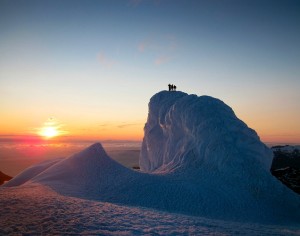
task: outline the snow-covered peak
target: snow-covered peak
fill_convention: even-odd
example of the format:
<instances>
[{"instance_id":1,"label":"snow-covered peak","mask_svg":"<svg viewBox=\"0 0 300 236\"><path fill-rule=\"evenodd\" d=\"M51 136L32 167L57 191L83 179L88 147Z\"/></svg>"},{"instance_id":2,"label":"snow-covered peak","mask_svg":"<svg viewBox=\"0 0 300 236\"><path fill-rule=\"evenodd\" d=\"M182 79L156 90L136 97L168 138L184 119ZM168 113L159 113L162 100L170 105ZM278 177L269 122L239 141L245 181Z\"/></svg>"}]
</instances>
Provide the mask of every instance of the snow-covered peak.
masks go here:
<instances>
[{"instance_id":1,"label":"snow-covered peak","mask_svg":"<svg viewBox=\"0 0 300 236\"><path fill-rule=\"evenodd\" d=\"M70 156L70 157L48 161L35 165L27 169L14 178L5 185L6 187L17 186L27 182L36 182L45 183L56 182L72 184L77 186L76 188L86 184L87 183L94 183L98 181L100 176L105 172L114 170L118 170L123 167L108 156L100 143L95 143L82 151Z\"/></svg>"},{"instance_id":2,"label":"snow-covered peak","mask_svg":"<svg viewBox=\"0 0 300 236\"><path fill-rule=\"evenodd\" d=\"M100 176L105 172L120 168L120 165L113 160L108 156L100 143L95 143L82 151L71 156L67 158L52 166L42 173L33 179L33 181L42 182L50 182L59 180L61 182L65 182L77 186L77 187L86 185L86 183L92 184L100 180Z\"/></svg>"},{"instance_id":3,"label":"snow-covered peak","mask_svg":"<svg viewBox=\"0 0 300 236\"><path fill-rule=\"evenodd\" d=\"M283 152L290 153L297 151L297 150L300 151L300 145L292 146L294 145L285 145L283 146L279 145L277 146L273 146L271 149L274 151L279 151Z\"/></svg>"},{"instance_id":4,"label":"snow-covered peak","mask_svg":"<svg viewBox=\"0 0 300 236\"><path fill-rule=\"evenodd\" d=\"M108 156L103 147L101 143L95 143L93 144L76 155L81 159L92 158L107 158Z\"/></svg>"},{"instance_id":5,"label":"snow-covered peak","mask_svg":"<svg viewBox=\"0 0 300 236\"><path fill-rule=\"evenodd\" d=\"M145 135L143 140L140 161L140 166L143 171L148 172L167 172L185 169L198 169L205 166L210 169L217 169L220 171L231 171L236 168L241 168L242 165L252 165L253 163L269 171L272 160L272 153L260 140L255 131L251 129L243 122L237 118L232 109L220 100L209 96L203 96L189 95L182 92L170 91L163 91L154 95L150 100L148 118L144 130Z\"/></svg>"}]
</instances>

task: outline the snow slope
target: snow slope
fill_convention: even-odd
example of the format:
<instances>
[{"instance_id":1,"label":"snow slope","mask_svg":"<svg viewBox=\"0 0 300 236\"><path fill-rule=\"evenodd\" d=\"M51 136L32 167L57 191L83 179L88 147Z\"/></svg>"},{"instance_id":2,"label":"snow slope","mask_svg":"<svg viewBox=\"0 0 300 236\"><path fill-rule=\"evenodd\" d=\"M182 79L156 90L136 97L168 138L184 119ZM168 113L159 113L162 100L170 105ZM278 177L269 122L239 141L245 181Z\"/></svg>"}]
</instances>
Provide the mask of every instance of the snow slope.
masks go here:
<instances>
[{"instance_id":1,"label":"snow slope","mask_svg":"<svg viewBox=\"0 0 300 236\"><path fill-rule=\"evenodd\" d=\"M269 171L272 155L269 149L259 141L257 134L236 117L231 109L220 100L206 96L199 97L179 92L169 92L163 91L153 96L150 101L148 118L145 128L145 132L140 161L143 173L128 169L111 159L104 150L101 144L97 143L78 153L48 166L42 171L38 171L29 177L28 170L19 175L17 181L8 182L5 186L18 186L23 183L21 187L38 184L48 187L61 195L131 206L152 208L164 211L231 221L235 221L282 224L300 224L300 201L299 197L273 177Z\"/></svg>"},{"instance_id":2,"label":"snow slope","mask_svg":"<svg viewBox=\"0 0 300 236\"><path fill-rule=\"evenodd\" d=\"M3 183L8 181L12 179L12 177L7 175L0 171L0 185L4 184Z\"/></svg>"},{"instance_id":3,"label":"snow slope","mask_svg":"<svg viewBox=\"0 0 300 236\"><path fill-rule=\"evenodd\" d=\"M118 236L123 235L200 235L204 236L209 235L217 236L232 235L247 235L291 236L300 235L300 227L239 223L176 214L137 207L131 207L104 202L64 196L57 193L44 185L36 184L27 184L14 188L0 188L0 235L114 235Z\"/></svg>"},{"instance_id":4,"label":"snow slope","mask_svg":"<svg viewBox=\"0 0 300 236\"><path fill-rule=\"evenodd\" d=\"M61 160L63 159L61 158L57 158L59 159L47 160L32 166L28 168L15 177L4 185L4 186L8 187L17 186L21 185L25 183L44 171L48 168L50 167Z\"/></svg>"}]
</instances>

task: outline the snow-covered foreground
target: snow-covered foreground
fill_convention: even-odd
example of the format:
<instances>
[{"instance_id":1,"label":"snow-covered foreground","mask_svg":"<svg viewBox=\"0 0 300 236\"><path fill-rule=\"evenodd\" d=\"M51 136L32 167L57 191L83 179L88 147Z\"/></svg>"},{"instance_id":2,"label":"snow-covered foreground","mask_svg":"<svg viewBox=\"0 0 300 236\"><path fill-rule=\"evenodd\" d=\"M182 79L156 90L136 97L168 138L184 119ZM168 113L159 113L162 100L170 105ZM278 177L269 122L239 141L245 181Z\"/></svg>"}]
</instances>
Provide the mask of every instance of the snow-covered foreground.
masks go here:
<instances>
[{"instance_id":1,"label":"snow-covered foreground","mask_svg":"<svg viewBox=\"0 0 300 236\"><path fill-rule=\"evenodd\" d=\"M300 227L239 223L203 218L158 211L145 208L124 206L105 202L89 200L79 198L63 196L55 192L48 187L38 184L31 184L17 187L0 189L0 235L31 234L51 235L58 234L115 235L273 235L300 235Z\"/></svg>"},{"instance_id":2,"label":"snow-covered foreground","mask_svg":"<svg viewBox=\"0 0 300 236\"><path fill-rule=\"evenodd\" d=\"M3 189L0 189L1 217L1 227L6 233L14 229L18 232L39 232L52 233L123 234L184 234L207 235L211 234L228 235L236 234L261 235L287 235L300 234L300 197L278 181L269 171L272 160L272 152L262 143L254 130L237 118L231 108L218 99L205 96L200 97L179 92L160 92L152 97L149 104L149 113L146 125L140 160L142 172L126 168L109 157L100 143L96 143L82 151L64 159L58 159L44 162L29 168L5 184Z\"/></svg>"}]
</instances>

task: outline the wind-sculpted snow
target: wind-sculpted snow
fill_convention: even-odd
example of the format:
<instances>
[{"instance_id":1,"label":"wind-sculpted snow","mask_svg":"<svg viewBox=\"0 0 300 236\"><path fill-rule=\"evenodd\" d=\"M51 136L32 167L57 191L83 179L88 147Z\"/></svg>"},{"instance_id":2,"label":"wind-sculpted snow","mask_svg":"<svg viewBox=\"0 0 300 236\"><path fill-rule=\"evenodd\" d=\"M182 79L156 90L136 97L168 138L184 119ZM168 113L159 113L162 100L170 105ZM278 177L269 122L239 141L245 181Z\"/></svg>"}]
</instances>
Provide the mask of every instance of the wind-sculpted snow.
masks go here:
<instances>
[{"instance_id":1,"label":"wind-sculpted snow","mask_svg":"<svg viewBox=\"0 0 300 236\"><path fill-rule=\"evenodd\" d=\"M259 139L255 131L247 127L247 125L237 118L231 108L219 100L208 96L202 96L190 95L180 92L160 92L152 97L149 104L149 111L148 118L145 128L145 134L142 146L140 161L140 166L143 171L150 172L167 172L174 171L178 169L186 171L196 170L197 171L201 168L208 168L214 171L230 171L244 168L244 165L257 165L269 172L272 160L272 153Z\"/></svg>"},{"instance_id":2,"label":"wind-sculpted snow","mask_svg":"<svg viewBox=\"0 0 300 236\"><path fill-rule=\"evenodd\" d=\"M31 185L42 184L63 195L123 205L158 209L165 211L232 221L263 222L281 224L300 224L300 198L270 174L269 169L272 158L272 153L259 139L257 134L236 117L231 108L219 100L206 96L199 97L179 92L160 92L152 97L149 104L149 113L146 125L140 160L142 172L134 171L123 166L111 159L106 153L99 142L82 151L55 163L29 178L27 170L18 176L19 182L8 182L5 186ZM23 176L25 181L21 181Z\"/></svg>"}]
</instances>

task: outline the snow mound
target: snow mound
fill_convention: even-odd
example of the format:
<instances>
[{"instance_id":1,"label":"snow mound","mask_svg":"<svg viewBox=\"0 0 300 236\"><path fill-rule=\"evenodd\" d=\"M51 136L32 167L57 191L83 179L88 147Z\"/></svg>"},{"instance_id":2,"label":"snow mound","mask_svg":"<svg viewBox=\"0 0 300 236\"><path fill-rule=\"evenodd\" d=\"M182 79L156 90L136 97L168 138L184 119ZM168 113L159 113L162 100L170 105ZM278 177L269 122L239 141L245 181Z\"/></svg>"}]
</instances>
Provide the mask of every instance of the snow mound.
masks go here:
<instances>
[{"instance_id":1,"label":"snow mound","mask_svg":"<svg viewBox=\"0 0 300 236\"><path fill-rule=\"evenodd\" d=\"M148 172L163 172L178 171L184 169L196 169L203 168L221 171L230 171L244 168L245 165L253 166L257 165L269 171L272 161L273 156L272 151L261 142L255 131L247 127L247 125L236 117L232 109L220 100L207 96L201 96L191 95L181 92L171 92L163 91L153 96L150 101L148 119L144 129L145 134L140 157L140 166L143 171Z\"/></svg>"},{"instance_id":2,"label":"snow mound","mask_svg":"<svg viewBox=\"0 0 300 236\"><path fill-rule=\"evenodd\" d=\"M3 185L5 187L9 187L18 186L23 184L30 180L44 171L48 168L60 161L61 161L61 157L57 159L44 161L28 168Z\"/></svg>"},{"instance_id":3,"label":"snow mound","mask_svg":"<svg viewBox=\"0 0 300 236\"><path fill-rule=\"evenodd\" d=\"M153 96L150 101L148 119L146 125L140 160L142 172L134 171L123 166L116 162L108 156L100 143L96 143L84 150L67 158L45 166L44 170L35 165L31 170L40 169L34 173L28 169L18 176L19 181L10 180L5 186L31 185L42 184L63 195L126 205L153 208L170 212L175 212L218 219L253 222L284 223L296 223L300 221L300 200L298 196L273 177L269 170L272 159L272 153L259 139L256 133L234 115L233 110L220 100L206 96L199 97L175 91L169 92L163 91Z\"/></svg>"},{"instance_id":4,"label":"snow mound","mask_svg":"<svg viewBox=\"0 0 300 236\"><path fill-rule=\"evenodd\" d=\"M70 192L88 192L83 195L90 195L94 193L96 189L100 189L112 184L113 181L118 179L118 173L122 173L128 171L128 169L122 166L108 156L100 143L95 143L86 149L67 158L57 163L32 179L33 182L38 182L49 185L58 190L59 190L62 184L66 186L65 191ZM98 195L98 191L96 191L96 195Z\"/></svg>"}]
</instances>

